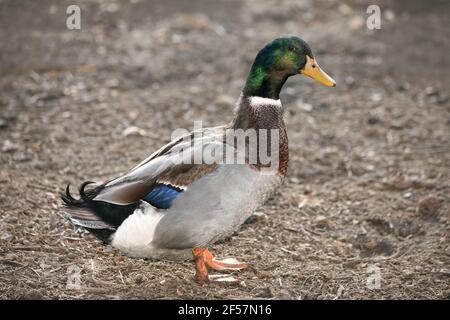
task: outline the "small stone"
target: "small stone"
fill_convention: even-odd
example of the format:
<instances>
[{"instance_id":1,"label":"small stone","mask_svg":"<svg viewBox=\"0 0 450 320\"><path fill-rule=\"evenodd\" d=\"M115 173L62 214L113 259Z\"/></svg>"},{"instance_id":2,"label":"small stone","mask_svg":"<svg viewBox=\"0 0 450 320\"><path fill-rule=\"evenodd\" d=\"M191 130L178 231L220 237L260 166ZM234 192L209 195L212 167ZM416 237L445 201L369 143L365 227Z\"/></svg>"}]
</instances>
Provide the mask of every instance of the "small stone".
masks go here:
<instances>
[{"instance_id":1,"label":"small stone","mask_svg":"<svg viewBox=\"0 0 450 320\"><path fill-rule=\"evenodd\" d=\"M113 79L109 79L105 82L105 86L108 88L115 88L119 87L120 83L118 79L112 78Z\"/></svg>"},{"instance_id":2,"label":"small stone","mask_svg":"<svg viewBox=\"0 0 450 320\"><path fill-rule=\"evenodd\" d=\"M352 18L348 21L348 26L351 30L355 30L361 28L364 24L364 20L363 18L359 16L356 16Z\"/></svg>"},{"instance_id":3,"label":"small stone","mask_svg":"<svg viewBox=\"0 0 450 320\"><path fill-rule=\"evenodd\" d=\"M15 144L9 140L5 140L2 147L2 151L5 152L12 152L17 150L19 145Z\"/></svg>"},{"instance_id":4,"label":"small stone","mask_svg":"<svg viewBox=\"0 0 450 320\"><path fill-rule=\"evenodd\" d=\"M257 295L258 297L267 298L272 298L274 295L270 287L266 287L264 288L263 288L261 292Z\"/></svg>"},{"instance_id":5,"label":"small stone","mask_svg":"<svg viewBox=\"0 0 450 320\"><path fill-rule=\"evenodd\" d=\"M391 233L393 229L393 227L392 223L382 218L368 218L370 219L366 219L366 220L369 224L375 228L381 233Z\"/></svg>"},{"instance_id":6,"label":"small stone","mask_svg":"<svg viewBox=\"0 0 450 320\"><path fill-rule=\"evenodd\" d=\"M399 84L397 88L400 91L409 91L410 89L410 84L406 82Z\"/></svg>"},{"instance_id":7,"label":"small stone","mask_svg":"<svg viewBox=\"0 0 450 320\"><path fill-rule=\"evenodd\" d=\"M146 135L146 131L140 128L135 126L130 126L132 127L129 127L124 130L123 129L122 135L127 136L144 136Z\"/></svg>"},{"instance_id":8,"label":"small stone","mask_svg":"<svg viewBox=\"0 0 450 320\"><path fill-rule=\"evenodd\" d=\"M144 281L144 276L139 274L139 275L136 276L135 280L134 280L137 285L138 283L138 285L143 283Z\"/></svg>"},{"instance_id":9,"label":"small stone","mask_svg":"<svg viewBox=\"0 0 450 320\"><path fill-rule=\"evenodd\" d=\"M259 217L264 217L266 216L264 212L258 211L257 211L253 213L254 216Z\"/></svg>"},{"instance_id":10,"label":"small stone","mask_svg":"<svg viewBox=\"0 0 450 320\"><path fill-rule=\"evenodd\" d=\"M406 197L407 199L412 197L412 193L410 192L408 192L403 195L405 199Z\"/></svg>"},{"instance_id":11,"label":"small stone","mask_svg":"<svg viewBox=\"0 0 450 320\"><path fill-rule=\"evenodd\" d=\"M344 80L346 84L350 87L353 87L356 83L355 79L351 76L346 76Z\"/></svg>"},{"instance_id":12,"label":"small stone","mask_svg":"<svg viewBox=\"0 0 450 320\"><path fill-rule=\"evenodd\" d=\"M367 123L371 125L373 125L381 122L380 118L376 116L369 116L367 120Z\"/></svg>"},{"instance_id":13,"label":"small stone","mask_svg":"<svg viewBox=\"0 0 450 320\"><path fill-rule=\"evenodd\" d=\"M313 110L313 106L311 104L307 103L306 103L302 100L298 100L296 104L299 109L306 112L311 112Z\"/></svg>"},{"instance_id":14,"label":"small stone","mask_svg":"<svg viewBox=\"0 0 450 320\"><path fill-rule=\"evenodd\" d=\"M31 160L33 160L32 159L31 155L28 154L23 152L19 152L21 153L16 154L13 156L13 160L16 162L27 162Z\"/></svg>"},{"instance_id":15,"label":"small stone","mask_svg":"<svg viewBox=\"0 0 450 320\"><path fill-rule=\"evenodd\" d=\"M288 290L284 289L283 289L277 294L276 299L283 300L292 300L293 298L289 292Z\"/></svg>"},{"instance_id":16,"label":"small stone","mask_svg":"<svg viewBox=\"0 0 450 320\"><path fill-rule=\"evenodd\" d=\"M327 217L320 215L315 218L316 225L315 223L315 225L319 228L327 228L331 224L330 220Z\"/></svg>"},{"instance_id":17,"label":"small stone","mask_svg":"<svg viewBox=\"0 0 450 320\"><path fill-rule=\"evenodd\" d=\"M1 118L0 119L0 129L6 128L8 125L7 121Z\"/></svg>"},{"instance_id":18,"label":"small stone","mask_svg":"<svg viewBox=\"0 0 450 320\"><path fill-rule=\"evenodd\" d=\"M13 260L13 261L17 259L18 258L16 254L8 253L7 255L6 253L5 259L8 260Z\"/></svg>"},{"instance_id":19,"label":"small stone","mask_svg":"<svg viewBox=\"0 0 450 320\"><path fill-rule=\"evenodd\" d=\"M434 87L430 86L429 86L425 88L425 92L427 96L433 96L438 94L438 93L435 89Z\"/></svg>"},{"instance_id":20,"label":"small stone","mask_svg":"<svg viewBox=\"0 0 450 320\"><path fill-rule=\"evenodd\" d=\"M370 255L382 255L389 256L393 254L395 249L394 245L389 241L387 240L382 240L378 242L376 241L372 241L365 243L364 248L365 246L366 252Z\"/></svg>"},{"instance_id":21,"label":"small stone","mask_svg":"<svg viewBox=\"0 0 450 320\"><path fill-rule=\"evenodd\" d=\"M449 96L445 94L440 94L436 101L437 104L442 105L446 104L449 100Z\"/></svg>"},{"instance_id":22,"label":"small stone","mask_svg":"<svg viewBox=\"0 0 450 320\"><path fill-rule=\"evenodd\" d=\"M375 93L373 93L370 97L371 101L376 102L381 102L383 99L383 95L381 93L377 92Z\"/></svg>"},{"instance_id":23,"label":"small stone","mask_svg":"<svg viewBox=\"0 0 450 320\"><path fill-rule=\"evenodd\" d=\"M0 238L2 240L7 241L11 241L13 239L13 235L9 233L6 232L2 234Z\"/></svg>"},{"instance_id":24,"label":"small stone","mask_svg":"<svg viewBox=\"0 0 450 320\"><path fill-rule=\"evenodd\" d=\"M384 184L387 187L392 190L405 190L413 186L413 184L410 180L403 176L398 176L388 181L385 181Z\"/></svg>"},{"instance_id":25,"label":"small stone","mask_svg":"<svg viewBox=\"0 0 450 320\"><path fill-rule=\"evenodd\" d=\"M437 198L433 196L429 196L425 198L424 198L420 201L419 202L417 208L417 213L424 218L428 218L436 216L438 212L442 205L442 202Z\"/></svg>"},{"instance_id":26,"label":"small stone","mask_svg":"<svg viewBox=\"0 0 450 320\"><path fill-rule=\"evenodd\" d=\"M339 12L344 15L348 15L352 13L353 11L352 6L351 8L348 4L342 3L341 3L338 8Z\"/></svg>"},{"instance_id":27,"label":"small stone","mask_svg":"<svg viewBox=\"0 0 450 320\"><path fill-rule=\"evenodd\" d=\"M357 265L361 263L361 261L359 260L351 260L346 262L345 262L341 265L345 268L356 268Z\"/></svg>"},{"instance_id":28,"label":"small stone","mask_svg":"<svg viewBox=\"0 0 450 320\"><path fill-rule=\"evenodd\" d=\"M61 117L65 119L68 119L72 117L72 115L70 111L65 111L61 113Z\"/></svg>"},{"instance_id":29,"label":"small stone","mask_svg":"<svg viewBox=\"0 0 450 320\"><path fill-rule=\"evenodd\" d=\"M400 221L402 222L396 224L395 227L395 231L398 236L403 237L407 237L411 235L422 233L423 230L422 230L421 226L413 221Z\"/></svg>"},{"instance_id":30,"label":"small stone","mask_svg":"<svg viewBox=\"0 0 450 320\"><path fill-rule=\"evenodd\" d=\"M31 292L26 292L22 294L19 298L21 300L41 300L44 298L40 292L36 290L32 290Z\"/></svg>"},{"instance_id":31,"label":"small stone","mask_svg":"<svg viewBox=\"0 0 450 320\"><path fill-rule=\"evenodd\" d=\"M257 217L254 215L251 216L245 220L244 224L252 224L256 222L257 221Z\"/></svg>"},{"instance_id":32,"label":"small stone","mask_svg":"<svg viewBox=\"0 0 450 320\"><path fill-rule=\"evenodd\" d=\"M64 93L59 91L50 91L45 94L41 96L39 100L45 101L49 101L58 99L64 96Z\"/></svg>"},{"instance_id":33,"label":"small stone","mask_svg":"<svg viewBox=\"0 0 450 320\"><path fill-rule=\"evenodd\" d=\"M68 135L61 131L57 131L52 134L52 138L57 142L61 142L62 143L67 142L71 141L70 140L68 136Z\"/></svg>"},{"instance_id":34,"label":"small stone","mask_svg":"<svg viewBox=\"0 0 450 320\"><path fill-rule=\"evenodd\" d=\"M384 18L389 21L394 21L395 19L395 13L391 10L388 9L384 11Z\"/></svg>"},{"instance_id":35,"label":"small stone","mask_svg":"<svg viewBox=\"0 0 450 320\"><path fill-rule=\"evenodd\" d=\"M221 282L232 283L236 283L237 281L237 279L232 275L210 275L209 277L210 281L215 282Z\"/></svg>"},{"instance_id":36,"label":"small stone","mask_svg":"<svg viewBox=\"0 0 450 320\"><path fill-rule=\"evenodd\" d=\"M271 276L271 274L269 272L265 271L260 271L257 273L257 277L261 279L263 279L270 278Z\"/></svg>"}]
</instances>

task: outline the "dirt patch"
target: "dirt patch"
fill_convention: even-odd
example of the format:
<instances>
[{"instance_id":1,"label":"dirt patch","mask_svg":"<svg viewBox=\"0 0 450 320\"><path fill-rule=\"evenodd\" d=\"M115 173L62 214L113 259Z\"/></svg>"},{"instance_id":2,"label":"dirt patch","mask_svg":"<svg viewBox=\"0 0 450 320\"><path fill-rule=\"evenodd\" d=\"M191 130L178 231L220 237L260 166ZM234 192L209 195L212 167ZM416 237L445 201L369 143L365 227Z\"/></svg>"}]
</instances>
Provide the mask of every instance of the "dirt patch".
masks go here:
<instances>
[{"instance_id":1,"label":"dirt patch","mask_svg":"<svg viewBox=\"0 0 450 320\"><path fill-rule=\"evenodd\" d=\"M82 11L82 31L65 30L65 10L69 1L0 1L0 151L0 297L5 298L105 298L205 298L336 299L449 298L450 253L449 150L449 79L448 2L379 1L384 17L381 31L368 31L365 26L365 8L374 1L349 1L346 8L338 1L190 1L188 6L178 1L79 1ZM283 34L298 34L310 43L322 67L338 81L335 90L323 88L306 79L290 78L282 94L291 152L288 176L282 188L236 235L214 246L213 251L221 257L230 255L251 263L253 267L237 275L239 283L198 286L194 281L192 263L176 263L126 258L96 241L92 236L74 228L58 213L61 202L58 195L67 183L77 184L84 180L104 180L130 169L167 140L175 128L192 129L193 121L202 119L205 126L221 124L231 120L234 99L238 96L257 49L272 39ZM371 290L366 284L373 268L380 268L381 288ZM72 274L80 274L81 288L71 286Z\"/></svg>"}]
</instances>

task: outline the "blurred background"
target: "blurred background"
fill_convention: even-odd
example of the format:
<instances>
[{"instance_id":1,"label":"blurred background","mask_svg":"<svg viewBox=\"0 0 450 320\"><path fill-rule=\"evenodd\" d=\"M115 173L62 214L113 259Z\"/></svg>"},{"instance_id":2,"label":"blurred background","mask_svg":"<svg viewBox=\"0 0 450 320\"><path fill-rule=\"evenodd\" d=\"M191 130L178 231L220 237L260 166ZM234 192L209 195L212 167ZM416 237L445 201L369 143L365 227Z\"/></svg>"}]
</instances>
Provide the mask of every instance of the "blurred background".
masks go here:
<instances>
[{"instance_id":1,"label":"blurred background","mask_svg":"<svg viewBox=\"0 0 450 320\"><path fill-rule=\"evenodd\" d=\"M449 184L450 144L449 83L449 1L278 0L268 1L152 0L107 1L103 0L52 1L0 0L0 297L5 298L64 299L75 298L268 298L272 299L407 298L441 299L450 297ZM235 255L255 267L239 274L237 283L199 286L193 281L193 265L131 259L119 255L70 225L57 213L61 202L58 195L69 182L78 185L82 180L107 180L131 168L168 140L176 128L192 129L194 120L203 120L204 127L222 124L233 118L233 108L257 51L272 39L285 35L298 35L309 43L321 67L337 81L336 89L325 88L306 78L292 77L282 92L291 153L288 177L276 196L243 226L237 235L214 246L217 256ZM75 4L81 8L81 30L66 29L67 6ZM381 30L368 30L366 7L374 4L381 8ZM68 270L75 268L82 283L79 287L68 286ZM366 285L373 269L379 270L380 286L375 288Z\"/></svg>"}]
</instances>

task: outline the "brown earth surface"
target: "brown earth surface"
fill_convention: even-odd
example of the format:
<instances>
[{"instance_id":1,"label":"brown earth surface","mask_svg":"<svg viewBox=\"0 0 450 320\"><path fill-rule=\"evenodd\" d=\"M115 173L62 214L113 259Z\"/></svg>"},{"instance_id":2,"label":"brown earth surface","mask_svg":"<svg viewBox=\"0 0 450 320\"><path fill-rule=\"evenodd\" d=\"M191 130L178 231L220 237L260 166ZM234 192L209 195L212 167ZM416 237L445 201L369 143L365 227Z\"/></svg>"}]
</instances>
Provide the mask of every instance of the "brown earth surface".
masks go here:
<instances>
[{"instance_id":1,"label":"brown earth surface","mask_svg":"<svg viewBox=\"0 0 450 320\"><path fill-rule=\"evenodd\" d=\"M81 6L82 31L72 31L65 29L66 7L74 1L0 1L0 297L8 299L176 298L367 299L444 299L450 297L450 175L450 112L449 101L450 74L448 1L331 1L327 0L165 1L76 1ZM276 195L232 237L213 246L213 251L218 257L233 256L252 264L252 268L235 274L238 281L200 286L193 281L193 264L131 259L101 244L90 235L75 228L59 214L59 194L69 182L75 186L85 180L106 180L126 171L170 139L171 132L178 128L192 129L194 120L202 120L205 127L231 121L233 106L256 52L268 41L285 34L299 35L310 43L320 64L339 84L332 90L297 76L288 81L282 94L291 153L287 179ZM382 9L382 30L366 29L366 7L376 2ZM67 283L73 271L80 270L81 287L74 289ZM380 288L370 287L374 268L379 268Z\"/></svg>"}]
</instances>

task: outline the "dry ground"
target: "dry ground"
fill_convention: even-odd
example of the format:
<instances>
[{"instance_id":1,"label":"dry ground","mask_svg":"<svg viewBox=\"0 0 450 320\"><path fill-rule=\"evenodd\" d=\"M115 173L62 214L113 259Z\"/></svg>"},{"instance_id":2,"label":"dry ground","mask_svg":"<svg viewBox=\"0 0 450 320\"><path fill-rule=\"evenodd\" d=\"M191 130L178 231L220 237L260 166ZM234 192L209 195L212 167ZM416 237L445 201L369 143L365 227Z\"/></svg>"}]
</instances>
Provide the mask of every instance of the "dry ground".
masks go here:
<instances>
[{"instance_id":1,"label":"dry ground","mask_svg":"<svg viewBox=\"0 0 450 320\"><path fill-rule=\"evenodd\" d=\"M298 0L194 1L24 1L0 0L0 298L92 299L97 298L274 298L312 299L357 298L379 299L408 298L450 298L449 189L450 138L448 1L347 1L345 6L337 1ZM194 120L203 120L206 127L231 120L233 105L256 51L271 39L284 34L298 34L310 43L320 63L339 83L335 89L323 88L308 79L290 78L282 94L290 143L291 158L288 176L282 188L234 237L213 246L217 256L233 255L252 264L253 268L238 274L239 282L232 284L212 284L201 287L193 281L193 264L130 259L100 244L92 236L75 229L57 213L61 202L58 195L68 182L78 184L85 179L104 180L128 170L169 139L174 128L192 128ZM65 8L75 2L82 8L82 31L65 30ZM366 9L369 3L380 4L383 14L382 30L369 31L365 26ZM367 288L368 267L379 266L382 280L379 290ZM67 273L77 267L81 270L81 289L67 288Z\"/></svg>"}]
</instances>

